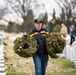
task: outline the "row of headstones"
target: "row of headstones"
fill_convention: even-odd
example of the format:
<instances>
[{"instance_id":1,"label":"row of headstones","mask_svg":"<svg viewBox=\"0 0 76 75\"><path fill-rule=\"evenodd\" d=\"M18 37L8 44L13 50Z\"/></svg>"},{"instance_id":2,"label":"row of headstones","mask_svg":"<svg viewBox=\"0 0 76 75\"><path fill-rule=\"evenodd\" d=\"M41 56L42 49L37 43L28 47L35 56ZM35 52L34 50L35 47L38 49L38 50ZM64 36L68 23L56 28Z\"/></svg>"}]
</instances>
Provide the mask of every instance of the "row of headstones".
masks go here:
<instances>
[{"instance_id":1,"label":"row of headstones","mask_svg":"<svg viewBox=\"0 0 76 75\"><path fill-rule=\"evenodd\" d=\"M63 57L69 60L70 60L70 63L71 61L74 65L75 68L76 66L76 38L75 36L75 40L72 44L72 46L68 44L68 39L66 39L66 45L63 51L63 53L59 54L59 57Z\"/></svg>"},{"instance_id":2,"label":"row of headstones","mask_svg":"<svg viewBox=\"0 0 76 75\"><path fill-rule=\"evenodd\" d=\"M3 36L4 35L0 34L0 75L6 75L5 69L6 70L4 62L4 57L3 44Z\"/></svg>"},{"instance_id":3,"label":"row of headstones","mask_svg":"<svg viewBox=\"0 0 76 75\"><path fill-rule=\"evenodd\" d=\"M76 66L76 37L74 43L73 41L71 48L70 45L66 44L65 51L65 55L66 59L70 60L70 63L71 61L74 65L75 68Z\"/></svg>"}]
</instances>

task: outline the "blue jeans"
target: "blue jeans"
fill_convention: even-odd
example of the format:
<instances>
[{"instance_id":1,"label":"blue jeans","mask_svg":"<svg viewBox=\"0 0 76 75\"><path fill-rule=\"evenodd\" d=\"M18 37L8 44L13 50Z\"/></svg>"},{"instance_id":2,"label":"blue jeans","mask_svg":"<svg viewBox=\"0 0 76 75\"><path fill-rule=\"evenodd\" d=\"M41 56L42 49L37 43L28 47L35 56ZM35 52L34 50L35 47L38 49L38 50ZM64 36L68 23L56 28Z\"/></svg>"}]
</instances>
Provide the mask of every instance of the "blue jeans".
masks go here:
<instances>
[{"instance_id":1,"label":"blue jeans","mask_svg":"<svg viewBox=\"0 0 76 75\"><path fill-rule=\"evenodd\" d=\"M35 75L45 75L46 71L47 64L48 60L48 55L37 55L33 56L33 57L35 68Z\"/></svg>"}]
</instances>

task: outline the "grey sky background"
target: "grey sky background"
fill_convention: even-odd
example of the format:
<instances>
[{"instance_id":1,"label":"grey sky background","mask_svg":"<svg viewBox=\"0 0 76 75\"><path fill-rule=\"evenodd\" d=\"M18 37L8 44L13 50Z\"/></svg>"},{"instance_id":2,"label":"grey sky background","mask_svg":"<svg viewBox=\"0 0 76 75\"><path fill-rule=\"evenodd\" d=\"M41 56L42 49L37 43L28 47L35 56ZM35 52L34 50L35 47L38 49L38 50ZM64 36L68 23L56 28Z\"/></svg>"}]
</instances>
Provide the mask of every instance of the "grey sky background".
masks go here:
<instances>
[{"instance_id":1,"label":"grey sky background","mask_svg":"<svg viewBox=\"0 0 76 75\"><path fill-rule=\"evenodd\" d=\"M45 6L44 7L40 7L38 10L34 9L35 18L36 16L37 18L39 14L45 14L43 13L47 12L49 16L49 20L51 17L52 12L53 14L53 9L55 9L57 17L59 15L61 11L60 10L58 4L54 1L56 0L37 0L39 4L45 4ZM10 16L10 19L13 19L12 15L9 15L9 14L4 17L7 19L9 19ZM0 6L5 5L3 1L6 1L4 0L0 0L0 5L2 5ZM17 18L17 17L16 16L16 18Z\"/></svg>"},{"instance_id":2,"label":"grey sky background","mask_svg":"<svg viewBox=\"0 0 76 75\"><path fill-rule=\"evenodd\" d=\"M55 9L58 15L60 12L60 10L58 10L59 8L58 4L54 1L56 0L38 0L38 3L43 4L44 3L45 4L44 9L40 12L44 12L42 11L46 12L46 10L49 14L53 12L53 9Z\"/></svg>"}]
</instances>

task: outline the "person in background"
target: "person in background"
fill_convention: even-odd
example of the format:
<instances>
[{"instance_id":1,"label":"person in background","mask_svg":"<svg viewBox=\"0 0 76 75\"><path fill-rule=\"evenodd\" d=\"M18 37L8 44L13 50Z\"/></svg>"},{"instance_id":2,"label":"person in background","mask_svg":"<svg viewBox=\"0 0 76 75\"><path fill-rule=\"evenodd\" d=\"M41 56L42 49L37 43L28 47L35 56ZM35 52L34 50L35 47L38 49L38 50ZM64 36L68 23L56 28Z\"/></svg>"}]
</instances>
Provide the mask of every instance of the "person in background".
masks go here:
<instances>
[{"instance_id":1,"label":"person in background","mask_svg":"<svg viewBox=\"0 0 76 75\"><path fill-rule=\"evenodd\" d=\"M66 38L68 34L68 32L67 28L64 23L61 24L61 28L60 35L64 38Z\"/></svg>"},{"instance_id":2,"label":"person in background","mask_svg":"<svg viewBox=\"0 0 76 75\"><path fill-rule=\"evenodd\" d=\"M69 30L69 34L71 38L70 43L71 45L75 40L74 29L74 25L71 25Z\"/></svg>"},{"instance_id":3,"label":"person in background","mask_svg":"<svg viewBox=\"0 0 76 75\"><path fill-rule=\"evenodd\" d=\"M48 25L43 24L43 26L42 27L46 29L46 30L50 32L47 26Z\"/></svg>"},{"instance_id":4,"label":"person in background","mask_svg":"<svg viewBox=\"0 0 76 75\"><path fill-rule=\"evenodd\" d=\"M43 26L44 28L48 28L47 27L44 23Z\"/></svg>"},{"instance_id":5,"label":"person in background","mask_svg":"<svg viewBox=\"0 0 76 75\"><path fill-rule=\"evenodd\" d=\"M46 28L42 27L42 20L39 18L38 18L34 20L34 27L30 33L30 35L29 33L30 37L34 37L37 41L38 47L37 48L37 52L33 57L33 59L35 67L35 75L45 75L46 71L46 69L49 57L48 59L48 55L46 47L46 38L49 33Z\"/></svg>"}]
</instances>

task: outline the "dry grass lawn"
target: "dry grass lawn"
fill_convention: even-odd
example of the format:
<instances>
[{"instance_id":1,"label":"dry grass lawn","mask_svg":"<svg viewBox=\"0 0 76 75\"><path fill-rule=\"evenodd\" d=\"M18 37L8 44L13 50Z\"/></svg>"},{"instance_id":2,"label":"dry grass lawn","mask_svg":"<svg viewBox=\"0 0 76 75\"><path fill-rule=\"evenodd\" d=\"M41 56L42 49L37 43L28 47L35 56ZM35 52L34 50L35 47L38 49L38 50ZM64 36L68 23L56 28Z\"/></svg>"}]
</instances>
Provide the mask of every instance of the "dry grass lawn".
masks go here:
<instances>
[{"instance_id":1,"label":"dry grass lawn","mask_svg":"<svg viewBox=\"0 0 76 75\"><path fill-rule=\"evenodd\" d=\"M28 73L30 75L33 73L34 73L34 66L32 58L28 58L27 60L27 58L23 58L14 53L13 46L14 45L13 42L14 41L12 41L8 39L3 41L8 45L6 46L4 46L5 61L6 71L7 72L13 72L24 73ZM69 72L67 73L72 72L76 72L76 68L74 68L73 64L68 60L64 59L66 58L51 59L49 56L49 60L47 68L47 73L62 73L65 72L65 73Z\"/></svg>"}]
</instances>

